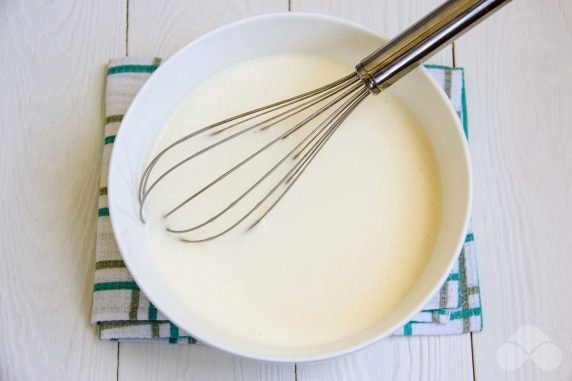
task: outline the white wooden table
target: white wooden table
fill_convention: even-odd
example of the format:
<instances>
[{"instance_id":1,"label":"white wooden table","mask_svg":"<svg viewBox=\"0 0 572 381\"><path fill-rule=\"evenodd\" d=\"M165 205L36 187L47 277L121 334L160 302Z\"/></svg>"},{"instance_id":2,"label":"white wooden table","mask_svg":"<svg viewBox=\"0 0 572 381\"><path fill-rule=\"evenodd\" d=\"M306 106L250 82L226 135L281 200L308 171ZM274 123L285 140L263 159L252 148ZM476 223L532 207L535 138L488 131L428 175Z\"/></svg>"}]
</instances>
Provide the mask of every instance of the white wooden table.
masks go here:
<instances>
[{"instance_id":1,"label":"white wooden table","mask_svg":"<svg viewBox=\"0 0 572 381\"><path fill-rule=\"evenodd\" d=\"M106 60L127 55L166 57L201 34L230 21L257 14L280 11L301 11L327 13L352 20L391 37L443 0L219 0L215 1L179 0L88 0L18 1L0 0L0 258L0 380L150 380L154 379L231 380L505 380L572 380L572 275L572 0L517 0L435 58L433 62L466 67L475 189L473 221L478 248L485 326L483 333L448 337L389 338L355 354L320 363L293 365L269 364L239 358L204 346L180 346L100 342L89 322L94 264L95 220L103 122L102 95ZM506 371L506 361L497 359L498 350L516 330L523 327L533 338L535 330L542 330L557 352L528 347L521 337L515 340L533 357L513 371ZM556 361L559 353L562 357L554 370L543 370Z\"/></svg>"}]
</instances>

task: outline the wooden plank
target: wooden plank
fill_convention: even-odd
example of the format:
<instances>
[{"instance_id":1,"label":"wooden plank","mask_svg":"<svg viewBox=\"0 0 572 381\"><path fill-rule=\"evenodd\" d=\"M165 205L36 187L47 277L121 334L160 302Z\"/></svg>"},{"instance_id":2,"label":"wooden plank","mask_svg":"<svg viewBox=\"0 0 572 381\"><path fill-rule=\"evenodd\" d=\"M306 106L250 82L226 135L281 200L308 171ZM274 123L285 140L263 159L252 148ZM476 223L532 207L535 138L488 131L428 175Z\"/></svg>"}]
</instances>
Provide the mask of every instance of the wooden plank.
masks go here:
<instances>
[{"instance_id":1,"label":"wooden plank","mask_svg":"<svg viewBox=\"0 0 572 381\"><path fill-rule=\"evenodd\" d=\"M281 0L213 1L208 3L197 1L171 0L158 2L151 0L129 0L128 53L132 56L158 56L164 58L168 57L195 38L211 30L230 22L254 15L271 12L288 11L288 0Z\"/></svg>"},{"instance_id":2,"label":"wooden plank","mask_svg":"<svg viewBox=\"0 0 572 381\"><path fill-rule=\"evenodd\" d=\"M287 0L218 1L209 3L207 7L204 2L192 2L181 0L174 0L159 3L152 0L129 0L129 56L159 56L165 58L200 35L226 23L257 14L288 10ZM205 346L177 346L135 343L131 344L121 344L119 376L120 380L173 379L220 380L294 380L294 365L281 365L265 363L239 358Z\"/></svg>"},{"instance_id":3,"label":"wooden plank","mask_svg":"<svg viewBox=\"0 0 572 381\"><path fill-rule=\"evenodd\" d=\"M368 380L473 380L470 335L456 335L447 337L436 338L432 337L393 337L385 339L361 351L339 358L311 364L302 364L297 366L297 381L313 380L311 381L329 380L339 381Z\"/></svg>"},{"instance_id":4,"label":"wooden plank","mask_svg":"<svg viewBox=\"0 0 572 381\"><path fill-rule=\"evenodd\" d=\"M130 380L139 381L163 379L168 380L180 380L178 379L205 381L255 380L290 381L295 380L294 365L267 363L241 358L204 345L184 345L122 343L120 350L119 380Z\"/></svg>"},{"instance_id":5,"label":"wooden plank","mask_svg":"<svg viewBox=\"0 0 572 381\"><path fill-rule=\"evenodd\" d=\"M472 379L470 336L456 336L439 338L394 338L383 341L361 352L342 358L320 363L299 365L297 369L297 379L356 379L354 375L359 374L361 379L373 379L388 375L400 377L431 379ZM247 366L240 367L244 377L245 369L253 369L254 373L276 378L293 377L291 366L283 367L244 360L204 347L183 348L164 346L134 344L121 346L120 379L128 379L146 377L152 378L157 374L170 378L188 376L203 379L209 377L216 379L238 378L233 364L246 362ZM129 51L131 55L168 55L201 33L232 19L224 17L211 20L204 15L205 9L194 9L192 4L178 7L186 12L183 16L164 15L158 10L153 10L153 4L130 0ZM339 2L321 4L293 1L293 10L316 11L347 17L363 24L381 33L392 36L436 5L413 1L397 4L390 2L370 2L362 6L357 5L345 7ZM435 58L434 63L452 64L451 49ZM363 9L361 15L352 10L356 7ZM366 11L365 5L375 8L373 12ZM149 31L149 25L156 25L156 29ZM381 16L369 18L373 13ZM169 39L162 37L170 33Z\"/></svg>"},{"instance_id":6,"label":"wooden plank","mask_svg":"<svg viewBox=\"0 0 572 381\"><path fill-rule=\"evenodd\" d=\"M539 1L522 0L514 2L460 40L457 45L457 62L466 68L475 187L474 204L474 228L478 242L485 324L484 332L474 335L475 371L478 380L572 380L572 328L568 319L572 312L569 294L572 236L569 231L572 224L572 128L572 43L572 3L568 0ZM519 337L516 341L529 353L534 353L535 362L530 359L513 372L503 369L525 354L515 345L503 346L519 328L525 328L526 340ZM555 346L538 345L534 340L538 335L532 326L542 331ZM558 365L558 352L562 360L556 369L548 371L541 369ZM497 359L500 350L508 357Z\"/></svg>"},{"instance_id":7,"label":"wooden plank","mask_svg":"<svg viewBox=\"0 0 572 381\"><path fill-rule=\"evenodd\" d=\"M355 354L317 364L297 365L297 379L301 381L308 380L365 380L386 379L473 380L470 335L463 336L435 337L389 338ZM362 0L358 1L342 0L331 1L321 0L292 0L292 10L324 13L348 19L363 25L382 35L393 37L438 5L440 0L425 1L415 0L402 1L380 0ZM433 57L430 63L453 65L452 51L450 47Z\"/></svg>"},{"instance_id":8,"label":"wooden plank","mask_svg":"<svg viewBox=\"0 0 572 381\"><path fill-rule=\"evenodd\" d=\"M102 96L105 76L104 66L109 57L125 54L125 2L96 2L80 0L60 0L47 2L0 2L0 50L2 97L0 104L0 192L2 212L0 216L0 254L3 262L0 268L0 337L0 380L107 380L116 378L117 344L100 342L96 337L96 328L89 323L93 282L96 209L103 124Z\"/></svg>"},{"instance_id":9,"label":"wooden plank","mask_svg":"<svg viewBox=\"0 0 572 381\"><path fill-rule=\"evenodd\" d=\"M405 0L399 1L385 0L291 0L291 11L297 11L321 13L347 19L362 25L383 36L390 38L395 36L418 20L440 4L443 0ZM433 57L429 62L435 64L452 65L452 49L448 47Z\"/></svg>"}]
</instances>

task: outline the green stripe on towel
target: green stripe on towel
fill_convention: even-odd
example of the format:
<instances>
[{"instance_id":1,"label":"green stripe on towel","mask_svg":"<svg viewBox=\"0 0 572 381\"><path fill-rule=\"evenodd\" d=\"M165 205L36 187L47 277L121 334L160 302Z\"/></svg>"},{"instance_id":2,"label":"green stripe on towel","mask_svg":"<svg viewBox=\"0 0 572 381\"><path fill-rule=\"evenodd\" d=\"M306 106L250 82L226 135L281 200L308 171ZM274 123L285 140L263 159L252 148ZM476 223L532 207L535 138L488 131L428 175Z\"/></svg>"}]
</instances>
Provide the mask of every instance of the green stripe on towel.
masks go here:
<instances>
[{"instance_id":1,"label":"green stripe on towel","mask_svg":"<svg viewBox=\"0 0 572 381\"><path fill-rule=\"evenodd\" d=\"M108 68L108 75L123 73L151 73L155 71L158 67L158 65L121 65L117 66Z\"/></svg>"},{"instance_id":2,"label":"green stripe on towel","mask_svg":"<svg viewBox=\"0 0 572 381\"><path fill-rule=\"evenodd\" d=\"M123 118L124 115L122 114L120 115L111 115L106 117L105 119L105 123L107 124L117 122L121 122Z\"/></svg>"},{"instance_id":3,"label":"green stripe on towel","mask_svg":"<svg viewBox=\"0 0 572 381\"><path fill-rule=\"evenodd\" d=\"M123 260L104 260L106 261L102 261L96 262L95 266L96 270L106 269L117 268L126 268L125 264Z\"/></svg>"},{"instance_id":4,"label":"green stripe on towel","mask_svg":"<svg viewBox=\"0 0 572 381\"><path fill-rule=\"evenodd\" d=\"M154 338L159 338L160 336L160 323L156 321L152 321L154 322L151 322L151 337Z\"/></svg>"},{"instance_id":5,"label":"green stripe on towel","mask_svg":"<svg viewBox=\"0 0 572 381\"><path fill-rule=\"evenodd\" d=\"M481 314L481 308L479 307L477 308L473 308L456 311L450 314L450 318L451 320L460 319L465 319L474 316L480 316Z\"/></svg>"},{"instance_id":6,"label":"green stripe on towel","mask_svg":"<svg viewBox=\"0 0 572 381\"><path fill-rule=\"evenodd\" d=\"M95 283L94 287L94 291L120 290L139 290L138 286L135 282L131 281L126 281L128 282L107 282Z\"/></svg>"},{"instance_id":7,"label":"green stripe on towel","mask_svg":"<svg viewBox=\"0 0 572 381\"><path fill-rule=\"evenodd\" d=\"M410 323L405 324L403 328L404 334L405 336L409 336L412 335L412 327L413 323L412 322L408 322Z\"/></svg>"},{"instance_id":8,"label":"green stripe on towel","mask_svg":"<svg viewBox=\"0 0 572 381\"><path fill-rule=\"evenodd\" d=\"M148 313L148 320L153 321L157 320L157 309L153 304L149 302Z\"/></svg>"},{"instance_id":9,"label":"green stripe on towel","mask_svg":"<svg viewBox=\"0 0 572 381\"><path fill-rule=\"evenodd\" d=\"M447 281L455 280L453 281L458 281L460 280L460 276L459 273L452 273L448 276Z\"/></svg>"},{"instance_id":10,"label":"green stripe on towel","mask_svg":"<svg viewBox=\"0 0 572 381\"><path fill-rule=\"evenodd\" d=\"M425 64L424 67L431 69L440 69L446 71L448 70L453 71L459 71L459 70L463 71L463 68L455 67L451 67L442 65L434 64Z\"/></svg>"},{"instance_id":11,"label":"green stripe on towel","mask_svg":"<svg viewBox=\"0 0 572 381\"><path fill-rule=\"evenodd\" d=\"M468 120L468 112L466 94L465 80L465 76L464 69L462 68L458 68L462 73L462 83L461 94L462 112L463 116L462 121L464 131L467 139L469 139Z\"/></svg>"},{"instance_id":12,"label":"green stripe on towel","mask_svg":"<svg viewBox=\"0 0 572 381\"><path fill-rule=\"evenodd\" d=\"M170 325L170 332L169 343L173 344L176 343L177 343L179 336L179 331L178 327L171 323L169 323Z\"/></svg>"},{"instance_id":13,"label":"green stripe on towel","mask_svg":"<svg viewBox=\"0 0 572 381\"><path fill-rule=\"evenodd\" d=\"M129 319L132 320L137 320L137 314L139 306L140 293L140 289L133 289L131 293L131 299L129 311Z\"/></svg>"}]
</instances>

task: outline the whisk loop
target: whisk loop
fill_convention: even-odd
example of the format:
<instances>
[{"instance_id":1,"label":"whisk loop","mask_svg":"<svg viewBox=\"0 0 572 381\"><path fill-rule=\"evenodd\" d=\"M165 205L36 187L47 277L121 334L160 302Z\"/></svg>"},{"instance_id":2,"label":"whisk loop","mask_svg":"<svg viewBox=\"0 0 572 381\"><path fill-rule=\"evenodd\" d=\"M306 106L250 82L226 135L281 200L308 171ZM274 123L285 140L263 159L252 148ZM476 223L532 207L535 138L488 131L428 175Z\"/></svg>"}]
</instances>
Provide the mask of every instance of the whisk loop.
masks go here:
<instances>
[{"instance_id":1,"label":"whisk loop","mask_svg":"<svg viewBox=\"0 0 572 381\"><path fill-rule=\"evenodd\" d=\"M309 115L251 154L165 213L165 219L170 216L221 181L274 145L287 138L311 122L318 124L304 135L294 147L241 194L213 216L198 224L182 228L166 228L169 232L178 234L189 233L205 227L215 221L228 212L290 159L296 162L262 198L245 213L240 216L229 226L216 233L200 239L180 238L186 242L202 242L211 240L221 236L233 229L259 209L276 193L277 197L249 227L254 227L267 215L293 186L320 150L354 108L370 93L364 86L356 72L343 78L314 90L262 107L234 116L192 132L174 142L159 152L146 167L140 182L138 195L140 204L139 213L141 221L145 222L143 210L149 196L159 183L176 170L193 159L242 135L260 129L267 129L307 110L312 111ZM159 175L156 179L150 182L153 170L162 157L169 151L192 138L202 134L218 135L231 129L241 127L238 131L231 134L184 158ZM334 112L323 115L336 105Z\"/></svg>"}]
</instances>

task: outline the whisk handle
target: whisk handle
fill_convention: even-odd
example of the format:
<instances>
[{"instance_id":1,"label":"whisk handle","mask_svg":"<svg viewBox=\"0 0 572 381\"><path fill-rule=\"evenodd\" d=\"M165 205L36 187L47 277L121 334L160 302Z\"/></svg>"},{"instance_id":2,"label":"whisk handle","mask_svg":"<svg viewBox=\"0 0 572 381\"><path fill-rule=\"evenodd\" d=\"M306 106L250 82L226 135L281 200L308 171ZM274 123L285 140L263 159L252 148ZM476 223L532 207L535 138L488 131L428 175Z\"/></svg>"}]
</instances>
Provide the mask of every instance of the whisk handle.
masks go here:
<instances>
[{"instance_id":1,"label":"whisk handle","mask_svg":"<svg viewBox=\"0 0 572 381\"><path fill-rule=\"evenodd\" d=\"M388 87L454 40L509 2L511 0L448 0L443 4L363 60L356 66L356 70L371 92L375 94Z\"/></svg>"}]
</instances>

